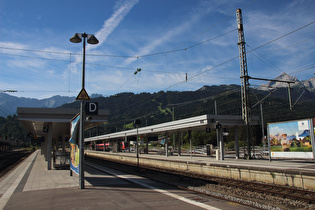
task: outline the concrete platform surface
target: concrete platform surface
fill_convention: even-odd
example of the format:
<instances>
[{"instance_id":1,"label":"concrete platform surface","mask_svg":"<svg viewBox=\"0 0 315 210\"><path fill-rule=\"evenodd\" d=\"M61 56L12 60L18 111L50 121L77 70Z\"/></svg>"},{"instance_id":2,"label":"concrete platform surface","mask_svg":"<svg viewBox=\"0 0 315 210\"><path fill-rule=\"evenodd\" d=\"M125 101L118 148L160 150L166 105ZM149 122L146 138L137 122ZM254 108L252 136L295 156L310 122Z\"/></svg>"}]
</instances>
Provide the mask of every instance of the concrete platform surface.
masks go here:
<instances>
[{"instance_id":1,"label":"concrete platform surface","mask_svg":"<svg viewBox=\"0 0 315 210\"><path fill-rule=\"evenodd\" d=\"M217 199L176 188L149 180L138 176L127 174L104 167L97 166L92 163L86 162L85 181L85 189L79 189L79 177L76 175L70 176L69 170L47 170L47 163L39 151L35 151L10 173L0 179L0 209L77 209L180 209L231 209L235 210L242 209L251 209L251 208L234 203Z\"/></svg>"}]
</instances>

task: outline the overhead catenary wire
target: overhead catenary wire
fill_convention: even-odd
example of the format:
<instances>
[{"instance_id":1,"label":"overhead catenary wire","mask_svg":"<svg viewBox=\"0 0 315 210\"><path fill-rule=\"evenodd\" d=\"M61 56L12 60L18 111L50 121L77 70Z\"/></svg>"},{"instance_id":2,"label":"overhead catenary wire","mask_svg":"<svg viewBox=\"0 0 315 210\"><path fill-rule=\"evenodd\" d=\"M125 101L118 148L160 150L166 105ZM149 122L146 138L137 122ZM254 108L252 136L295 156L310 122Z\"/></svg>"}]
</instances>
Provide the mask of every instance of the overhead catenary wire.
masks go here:
<instances>
[{"instance_id":1,"label":"overhead catenary wire","mask_svg":"<svg viewBox=\"0 0 315 210\"><path fill-rule=\"evenodd\" d=\"M175 52L182 50L186 50L188 48L199 46L199 45L215 39L216 38L221 37L221 35L218 36L210 39L208 39L194 45L181 49L173 50L162 52L154 53L145 55L141 55L140 57L151 56L168 53ZM284 37L304 28L314 23L315 21L312 22L286 34L268 42L255 48L250 51L255 50L256 50L267 45ZM231 61L237 58L239 56L232 58L214 67L207 69L204 71L196 74L189 77L189 81L215 68ZM66 54L68 53L66 52L60 52L60 53L53 51L46 51L32 50L28 50L30 51L44 53ZM138 57L136 56L123 56L117 55L119 56L113 55L104 55L86 54L89 56L105 56L124 57ZM169 86L163 90L167 90L171 88L179 85L187 81L185 80L184 80ZM233 32L235 30L233 30L222 34L222 36L229 33ZM41 59L54 60L60 60L58 59L53 59L43 58ZM74 54L72 55L82 55L80 54L72 53ZM31 57L29 56L24 56L27 57ZM19 56L21 55L17 55L15 56ZM67 60L63 60L61 61L65 61Z\"/></svg>"},{"instance_id":2,"label":"overhead catenary wire","mask_svg":"<svg viewBox=\"0 0 315 210\"><path fill-rule=\"evenodd\" d=\"M0 47L0 49L12 50L17 51L22 51L31 52L42 53L57 54L61 54L68 55L69 53L70 52L54 51L42 50L30 49L20 48L4 47ZM72 54L74 54L73 52Z\"/></svg>"},{"instance_id":3,"label":"overhead catenary wire","mask_svg":"<svg viewBox=\"0 0 315 210\"><path fill-rule=\"evenodd\" d=\"M219 35L200 42L196 44L187 47L160 52L153 53L141 55L125 55L95 54L91 54L87 53L86 56L95 56L112 57L133 58L147 57L152 56L171 53L180 51L184 51L191 48L198 46L205 43L216 39L233 32L237 30L238 29L234 29L232 30ZM35 52L39 53L60 54L69 55L70 53L73 55L81 55L81 53L66 52L58 51L38 50L34 49L16 48L4 47L0 47L0 49L14 50L21 51ZM298 28L272 40L261 45L246 52L250 53L250 52L258 49L276 41L296 32L311 25L315 23L315 21L313 21L309 23ZM9 54L5 54L8 55L15 56L19 56L23 57L23 55ZM50 59L52 60L60 60L62 59ZM24 56L27 57L33 57L31 56ZM42 58L40 57L34 57L37 58ZM46 58L47 60L51 60L47 58ZM0 53L3 54L5 53Z\"/></svg>"},{"instance_id":4,"label":"overhead catenary wire","mask_svg":"<svg viewBox=\"0 0 315 210\"><path fill-rule=\"evenodd\" d=\"M315 65L313 65L311 64L314 64L315 62L312 62L312 63L305 65L301 67L288 72L290 75L300 72L310 70L314 68L315 68ZM262 84L260 83L253 83L255 84L251 84L251 86L259 86ZM312 65L312 66L310 66L308 65ZM271 89L273 89L272 87Z\"/></svg>"},{"instance_id":5,"label":"overhead catenary wire","mask_svg":"<svg viewBox=\"0 0 315 210\"><path fill-rule=\"evenodd\" d=\"M311 25L311 24L315 23L315 21L312 22L296 29L279 37L261 45L248 51L249 52L253 51L265 46L274 42L289 35L302 29L306 27ZM194 79L194 78L199 76L207 72L216 68L232 61L238 58L239 58L239 56L235 56L235 57L229 59L211 68L205 70L190 77L190 80ZM176 86L186 83L186 80L182 80L184 81L180 81L162 90L164 91Z\"/></svg>"},{"instance_id":6,"label":"overhead catenary wire","mask_svg":"<svg viewBox=\"0 0 315 210\"><path fill-rule=\"evenodd\" d=\"M132 56L108 55L104 55L86 54L86 56L101 56L118 57L122 57L124 58L129 57L133 57L137 59L137 60L141 57L146 57L158 55L172 53L180 51L185 51L186 53L187 49L189 49L193 48L210 41L221 37L227 34L231 33L236 30L232 30L227 32L203 41L198 43L194 45L189 46L186 48L178 49L162 52L155 53L138 56ZM60 52L54 51L40 50L28 49L16 48L0 47L0 49L14 50L19 51L23 51L40 53L59 54L69 54L70 58L70 65L72 64L71 57L73 55L82 55L80 54L74 53ZM62 61L66 62L69 61L65 59L49 58L34 56L26 55L28 56L15 54L10 54L0 53L5 55L29 58L41 59L45 60ZM124 82L119 88L119 89L124 85L130 80L130 78ZM124 68L126 67L109 66L109 67L120 68ZM94 65L101 65L99 64L94 64L96 63L91 64L87 63L85 64ZM70 93L70 83L68 89ZM125 69L130 69L132 68L127 68ZM161 71L158 72L161 73ZM146 70L149 71L151 70ZM69 78L70 80L70 75Z\"/></svg>"},{"instance_id":7,"label":"overhead catenary wire","mask_svg":"<svg viewBox=\"0 0 315 210\"><path fill-rule=\"evenodd\" d=\"M128 109L129 107L138 108L142 106L144 106L151 100L155 100L167 93L163 91L161 91L155 96L151 96L147 98L132 104L127 105L129 106L124 107L121 109L119 111L120 114L124 113L128 113L129 110ZM217 98L223 96L224 96L237 92L241 91L240 90L239 88L233 88L235 89L224 91L226 92L215 94L217 95L212 95L211 98ZM114 121L117 122L122 122L123 120L119 121ZM228 103L229 102L225 102L224 104ZM203 98L202 100L204 100ZM126 110L128 111L125 111Z\"/></svg>"},{"instance_id":8,"label":"overhead catenary wire","mask_svg":"<svg viewBox=\"0 0 315 210\"><path fill-rule=\"evenodd\" d=\"M267 45L272 43L289 35L302 29L311 25L315 23L315 21L312 22L307 24L283 35L272 40L248 51L247 51L248 53L256 50ZM232 61L233 60L238 58L240 56L236 56L236 57L231 58L220 64L216 66L205 70L190 77L190 80L203 74L207 72L225 64ZM176 86L182 84L186 82L186 80L184 80L169 86L166 90Z\"/></svg>"},{"instance_id":9,"label":"overhead catenary wire","mask_svg":"<svg viewBox=\"0 0 315 210\"><path fill-rule=\"evenodd\" d=\"M35 52L40 53L59 54L69 54L69 52L55 51L45 50L31 49L19 48L5 47L1 47L0 45L0 49L14 50L21 51ZM193 36L185 42L182 45L182 46L188 43L192 40L204 33L210 29L211 29L225 21L229 18L233 18L234 17L234 13L229 14L231 15L227 15L227 17L220 20L213 24L205 30L201 32L200 32ZM112 55L110 54L104 55L90 54L86 53L86 56L99 56L114 57L133 58L131 57L137 58L137 56L133 55ZM213 38L210 38L210 39L202 41L201 42L186 48L191 48L199 45L206 42L213 40ZM254 0L249 3L243 6L242 8L245 8L249 6L258 0ZM165 52L170 52L168 53L174 52L185 49L185 48L181 49L177 49L168 51ZM83 55L80 53L73 53L72 51L72 55ZM148 54L146 55L139 56L141 57L148 56L152 56L150 55L152 54ZM229 33L231 32L227 32L222 35L224 35ZM158 54L162 53L163 55L163 52L158 53ZM152 55L155 55L155 53L153 53ZM220 37L221 37L221 35L217 36ZM238 29L233 30L234 31Z\"/></svg>"},{"instance_id":10,"label":"overhead catenary wire","mask_svg":"<svg viewBox=\"0 0 315 210\"><path fill-rule=\"evenodd\" d=\"M286 34L275 39L268 42L253 49L250 51L256 50L269 44L287 36L310 25L314 23L313 21L312 23L305 25L297 29ZM190 76L190 80L194 78L195 77L199 76L208 71L212 70L215 67L206 70L206 71L196 74L191 77ZM170 86L164 89L164 91L171 88L181 84L187 81L185 80L186 81L181 81ZM233 60L237 58L239 56L232 58L228 60L227 61L222 63L217 66L216 67L220 66ZM157 54L157 53L153 54L149 54L148 56L158 55ZM196 44L195 46L197 46Z\"/></svg>"},{"instance_id":11,"label":"overhead catenary wire","mask_svg":"<svg viewBox=\"0 0 315 210\"><path fill-rule=\"evenodd\" d=\"M190 101L186 103L186 102L175 104L173 105L180 106L187 105L187 104L200 102L212 98L218 99L218 98L239 92L240 92L240 88L236 88L229 90L213 95L212 96L194 100ZM131 119L127 119L115 120L110 123L112 123L116 124L117 123L128 121L132 121L137 118L133 118ZM235 100L226 101L219 104L223 107L227 104L235 103L239 99L233 99ZM151 116L151 115L160 113L160 110L156 110L156 111L148 113L148 114L141 116L136 117L139 118L143 118L147 116ZM159 92L157 96L156 97L152 97L153 99L151 100L154 100L160 97L166 93L164 92ZM124 112L124 110L120 110L119 113L120 114L127 113L129 112ZM181 115L181 117L189 116L189 114L185 114L187 115ZM172 104L169 104L169 106L172 106ZM201 111L205 109L200 110ZM221 110L224 111L224 109ZM141 104L144 105L146 104ZM145 101L144 103L146 103ZM139 108L138 106L137 108Z\"/></svg>"},{"instance_id":12,"label":"overhead catenary wire","mask_svg":"<svg viewBox=\"0 0 315 210\"><path fill-rule=\"evenodd\" d=\"M267 65L279 72L283 73L284 71L274 64L268 59L256 50L255 50L250 46L246 43L246 44L252 51L247 51L247 53L251 53ZM273 54L274 53L281 50L298 45L299 45L306 42L311 40L315 38L315 36L313 36L313 37L305 39L293 44L289 45L286 46L281 48L277 48L276 50L273 50ZM300 70L302 68L300 67L296 69L288 72L286 73L291 74L297 73L301 71L304 71L309 69L311 68L307 68ZM254 50L257 55L257 56L253 54L253 52ZM312 64L315 62L311 63ZM309 65L308 63L307 65ZM304 66L306 66L305 64Z\"/></svg>"},{"instance_id":13,"label":"overhead catenary wire","mask_svg":"<svg viewBox=\"0 0 315 210\"><path fill-rule=\"evenodd\" d=\"M34 56L24 55L14 54L4 53L0 53L1 55L12 56L16 57L31 58L38 59L47 60L58 61L67 62L70 60L66 59L61 59L53 58L49 58ZM68 54L69 56L69 53Z\"/></svg>"},{"instance_id":14,"label":"overhead catenary wire","mask_svg":"<svg viewBox=\"0 0 315 210\"><path fill-rule=\"evenodd\" d=\"M138 55L118 55L102 54L98 54L86 53L86 56L105 57L127 58L135 58L135 59L160 55L173 53L181 51L185 51L185 50L193 48L208 42L212 41L237 30L238 29L234 29L232 30L219 35L202 41L193 45L191 45L187 47L158 52L148 54ZM33 49L17 48L0 47L0 49L14 50L18 51L35 52L39 53L58 54L69 55L70 53L73 55L81 55L81 53L65 52L57 51L37 50ZM12 54L8 54L6 55L16 56L20 56L24 57L22 55ZM31 58L33 56L27 56ZM36 58L41 58L39 57L33 57ZM3 54L5 53L0 53Z\"/></svg>"},{"instance_id":15,"label":"overhead catenary wire","mask_svg":"<svg viewBox=\"0 0 315 210\"><path fill-rule=\"evenodd\" d=\"M217 66L207 69L206 71L209 71L215 68L217 68L217 67L222 65L235 59L239 57L238 56L233 58L232 58L222 63ZM186 81L182 81L180 82L175 84L171 86L164 89L162 90L164 91L170 89L170 88L185 82ZM196 77L201 74L205 73L206 72L203 72L199 73L193 76L192 78ZM155 99L163 95L164 93L155 97L153 98ZM142 99L141 104L144 105L145 103L145 101L144 103ZM226 103L228 103L227 101Z\"/></svg>"},{"instance_id":16,"label":"overhead catenary wire","mask_svg":"<svg viewBox=\"0 0 315 210\"><path fill-rule=\"evenodd\" d=\"M294 74L300 72L308 70L315 68L315 65L308 67L294 71L295 72L289 72L290 74Z\"/></svg>"},{"instance_id":17,"label":"overhead catenary wire","mask_svg":"<svg viewBox=\"0 0 315 210\"><path fill-rule=\"evenodd\" d=\"M296 29L285 34L274 39L259 46L247 52L250 52L258 49L270 44L283 38L296 32L309 26L315 23L315 21L313 21Z\"/></svg>"},{"instance_id":18,"label":"overhead catenary wire","mask_svg":"<svg viewBox=\"0 0 315 210\"><path fill-rule=\"evenodd\" d=\"M168 51L154 53L143 55L138 56L132 55L103 55L97 54L99 55L93 54L85 54L88 56L101 56L120 57L124 57L124 58L128 57L132 57L136 58L152 56L176 52L180 51L184 51L190 48L195 47L199 45L215 39L223 36L232 32L236 30L237 29L233 29L233 30L227 32L212 38L203 41L194 45L189 46L185 48L172 50ZM311 25L315 23L315 21L312 22L307 24L283 35L272 40L248 51L246 52L249 53L274 42L291 34ZM44 53L65 54L69 54L69 52L46 51L42 50L25 49L17 48L16 48L0 47L0 49L7 49L14 50L27 51ZM38 57L28 56L12 54L6 54L4 55L17 56L31 58L43 59L48 60L54 60L58 61L59 60L64 61L68 61L64 59L57 59ZM82 54L72 53L70 54L75 55L80 55ZM5 53L0 53L0 54L4 54Z\"/></svg>"},{"instance_id":19,"label":"overhead catenary wire","mask_svg":"<svg viewBox=\"0 0 315 210\"><path fill-rule=\"evenodd\" d=\"M206 29L201 32L200 32L193 36L191 38L184 42L183 43L181 46L183 46L191 41L197 37L198 37L211 29L216 27L217 25L221 24L225 21L226 21L230 18L234 18L234 12L229 15L226 16L228 17L223 18L216 22ZM242 8L246 8L252 4L256 1L258 0L254 0L250 2L242 7Z\"/></svg>"},{"instance_id":20,"label":"overhead catenary wire","mask_svg":"<svg viewBox=\"0 0 315 210\"><path fill-rule=\"evenodd\" d=\"M257 50L255 50L253 51L252 50L252 54L263 62L267 65L276 70L277 72L278 70L281 74L283 72L279 67L274 64L269 60L265 57L259 53L258 54ZM250 49L254 49L253 48L246 43L246 47L247 45ZM255 52L258 56L256 56L253 52Z\"/></svg>"}]
</instances>

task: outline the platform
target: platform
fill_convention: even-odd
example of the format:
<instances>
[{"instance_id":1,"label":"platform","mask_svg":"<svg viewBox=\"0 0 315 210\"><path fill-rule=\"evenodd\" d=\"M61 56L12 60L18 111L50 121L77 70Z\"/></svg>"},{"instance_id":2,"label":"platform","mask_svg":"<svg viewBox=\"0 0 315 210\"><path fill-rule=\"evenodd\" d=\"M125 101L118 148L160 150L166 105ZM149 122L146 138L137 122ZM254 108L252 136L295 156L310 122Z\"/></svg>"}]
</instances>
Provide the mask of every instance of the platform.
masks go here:
<instances>
[{"instance_id":1,"label":"platform","mask_svg":"<svg viewBox=\"0 0 315 210\"><path fill-rule=\"evenodd\" d=\"M10 173L0 179L0 209L10 210L11 209L56 209L60 210L65 209L105 209L142 209L190 209L229 209L238 210L251 208L230 202L217 199L187 191L159 183L134 175L125 174L102 166L96 166L91 163L86 162L85 181L85 189L79 189L79 179L78 175L70 176L69 170L47 170L44 156L40 155L40 151L35 151ZM97 170L92 167L97 167Z\"/></svg>"},{"instance_id":2,"label":"platform","mask_svg":"<svg viewBox=\"0 0 315 210\"><path fill-rule=\"evenodd\" d=\"M37 191L41 192L45 190L69 188L77 188L78 184L78 178L75 176L70 176L69 170L46 170L47 163L45 161L44 156L40 155L39 149L33 153L22 162L15 170L1 178L0 187L0 209L3 209L12 196L12 195L21 193L22 192L33 191ZM32 199L37 199L37 195L33 195ZM31 201L26 201L22 199L25 204L29 203Z\"/></svg>"},{"instance_id":3,"label":"platform","mask_svg":"<svg viewBox=\"0 0 315 210\"><path fill-rule=\"evenodd\" d=\"M225 160L216 160L216 158L198 155L194 156L169 156L146 154L139 154L139 166L141 167L152 166L157 168L168 169L180 172L186 172L195 173L203 175L216 176L251 181L255 181L273 184L295 187L310 190L315 190L315 160L311 159L295 159L297 160L280 159L269 161L269 159L250 159L250 160L230 158L225 158ZM101 157L108 160L116 161L122 163L129 163L136 165L138 161L135 153L114 153L86 150L85 153L92 157Z\"/></svg>"}]
</instances>

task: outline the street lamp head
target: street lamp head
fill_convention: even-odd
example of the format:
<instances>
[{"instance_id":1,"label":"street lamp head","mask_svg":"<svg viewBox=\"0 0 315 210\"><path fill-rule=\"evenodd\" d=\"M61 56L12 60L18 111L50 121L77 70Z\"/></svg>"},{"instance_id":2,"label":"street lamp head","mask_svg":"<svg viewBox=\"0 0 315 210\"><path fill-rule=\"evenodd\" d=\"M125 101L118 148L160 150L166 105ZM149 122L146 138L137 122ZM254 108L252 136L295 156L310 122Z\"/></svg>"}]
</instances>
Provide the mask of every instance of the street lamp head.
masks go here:
<instances>
[{"instance_id":1,"label":"street lamp head","mask_svg":"<svg viewBox=\"0 0 315 210\"><path fill-rule=\"evenodd\" d=\"M82 40L81 36L79 36L81 35L77 33L72 37L71 36L70 41L74 43L80 43Z\"/></svg>"},{"instance_id":2,"label":"street lamp head","mask_svg":"<svg viewBox=\"0 0 315 210\"><path fill-rule=\"evenodd\" d=\"M92 44L98 44L99 42L99 40L93 35L87 35L89 36L87 40L87 43Z\"/></svg>"}]
</instances>

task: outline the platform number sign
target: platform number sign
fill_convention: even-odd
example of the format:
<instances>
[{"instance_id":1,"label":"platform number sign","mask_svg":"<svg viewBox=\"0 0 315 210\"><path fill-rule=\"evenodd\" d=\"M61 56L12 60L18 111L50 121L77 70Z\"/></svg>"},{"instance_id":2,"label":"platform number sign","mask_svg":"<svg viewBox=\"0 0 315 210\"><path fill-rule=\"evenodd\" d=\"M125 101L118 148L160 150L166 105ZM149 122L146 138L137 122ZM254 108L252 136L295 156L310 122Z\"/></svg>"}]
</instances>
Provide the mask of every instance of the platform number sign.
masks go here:
<instances>
[{"instance_id":1,"label":"platform number sign","mask_svg":"<svg viewBox=\"0 0 315 210\"><path fill-rule=\"evenodd\" d=\"M48 131L48 126L44 125L46 126L43 126L43 132L47 133Z\"/></svg>"},{"instance_id":2,"label":"platform number sign","mask_svg":"<svg viewBox=\"0 0 315 210\"><path fill-rule=\"evenodd\" d=\"M96 102L87 102L86 105L86 114L89 115L98 115L98 103Z\"/></svg>"}]
</instances>

